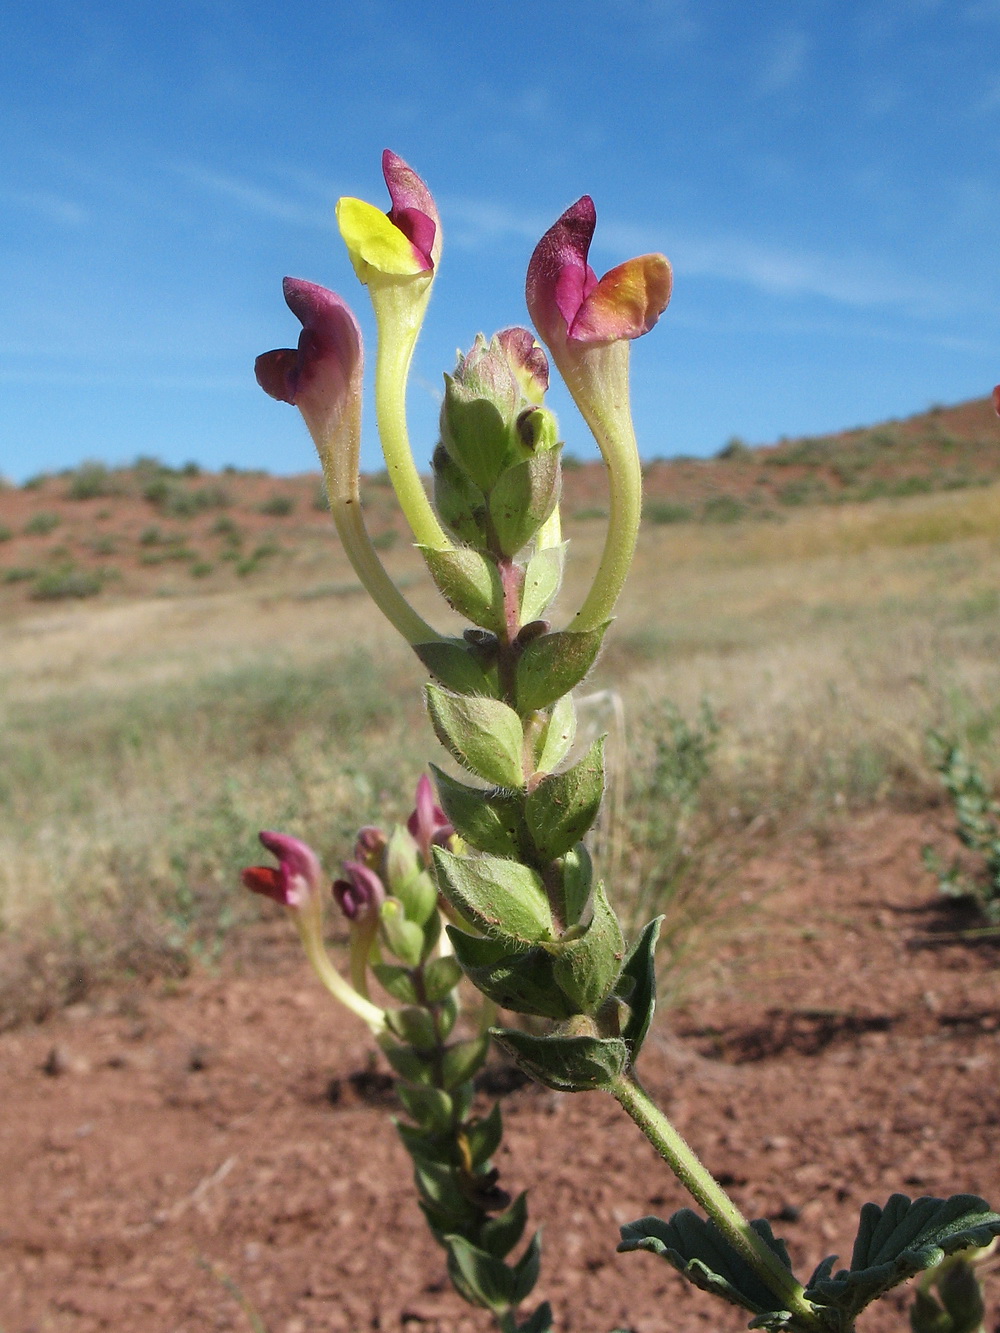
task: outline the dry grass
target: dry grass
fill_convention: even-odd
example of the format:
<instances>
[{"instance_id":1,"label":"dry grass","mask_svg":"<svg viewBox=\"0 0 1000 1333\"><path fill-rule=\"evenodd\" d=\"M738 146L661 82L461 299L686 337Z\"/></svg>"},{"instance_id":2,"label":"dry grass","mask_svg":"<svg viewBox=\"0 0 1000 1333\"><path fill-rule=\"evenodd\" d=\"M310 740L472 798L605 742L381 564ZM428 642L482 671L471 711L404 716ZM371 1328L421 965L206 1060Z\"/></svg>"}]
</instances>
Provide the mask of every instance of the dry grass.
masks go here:
<instances>
[{"instance_id":1,"label":"dry grass","mask_svg":"<svg viewBox=\"0 0 1000 1333\"><path fill-rule=\"evenodd\" d=\"M254 911L236 887L239 867L254 857L257 828L284 827L313 841L333 866L358 823L398 815L422 763L436 748L420 715L421 670L362 598L341 553L325 543L290 556L247 587L48 608L10 601L0 624L0 946L6 1013L38 1011L108 969L186 966L194 956L212 959L233 926ZM612 776L637 798L615 854L626 899L649 888L649 850L635 844L650 802L674 799L647 782L667 699L690 720L708 698L720 725L710 781L675 830L681 860L659 847L661 896L688 895L749 828L833 827L840 814L881 800L928 801L938 790L923 747L930 726L960 734L986 763L1000 713L1000 488L991 487L852 506L795 509L773 523L651 525L643 534L636 569L592 686L617 689L624 702L628 743ZM569 608L600 548L601 524L568 524L577 565L561 602ZM413 586L421 612L440 621L414 553L401 546L387 557L397 577Z\"/></svg>"}]
</instances>

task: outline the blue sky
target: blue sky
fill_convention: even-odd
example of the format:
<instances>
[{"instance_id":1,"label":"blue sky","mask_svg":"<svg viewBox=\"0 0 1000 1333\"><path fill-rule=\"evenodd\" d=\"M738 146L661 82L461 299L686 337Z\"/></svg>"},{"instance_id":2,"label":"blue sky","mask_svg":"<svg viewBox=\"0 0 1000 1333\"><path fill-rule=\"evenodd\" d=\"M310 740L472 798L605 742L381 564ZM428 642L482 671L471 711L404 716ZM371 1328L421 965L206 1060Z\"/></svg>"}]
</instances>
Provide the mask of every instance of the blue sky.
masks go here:
<instances>
[{"instance_id":1,"label":"blue sky","mask_svg":"<svg viewBox=\"0 0 1000 1333\"><path fill-rule=\"evenodd\" d=\"M739 0L579 0L571 7L533 3L404 5L381 0L267 3L212 0L8 3L0 23L0 472L15 480L93 457L116 463L139 455L294 472L315 467L310 442L294 410L265 398L251 376L256 353L296 341L298 326L281 301L280 280L287 272L340 290L371 329L365 291L357 285L332 218L336 197L349 193L387 206L379 155L389 145L423 174L441 207L446 247L411 382L412 430L424 461L433 443L441 374L477 333L524 321L523 272L537 236L584 191L599 210L592 260L599 273L639 251L664 250L675 266L674 300L658 327L633 347L633 389L639 442L646 456L713 453L733 434L755 442L846 427L988 393L1000 375L1000 0L803 0L752 7ZM584 457L593 451L567 397L553 394L569 449ZM364 463L378 467L377 440L369 411Z\"/></svg>"}]
</instances>

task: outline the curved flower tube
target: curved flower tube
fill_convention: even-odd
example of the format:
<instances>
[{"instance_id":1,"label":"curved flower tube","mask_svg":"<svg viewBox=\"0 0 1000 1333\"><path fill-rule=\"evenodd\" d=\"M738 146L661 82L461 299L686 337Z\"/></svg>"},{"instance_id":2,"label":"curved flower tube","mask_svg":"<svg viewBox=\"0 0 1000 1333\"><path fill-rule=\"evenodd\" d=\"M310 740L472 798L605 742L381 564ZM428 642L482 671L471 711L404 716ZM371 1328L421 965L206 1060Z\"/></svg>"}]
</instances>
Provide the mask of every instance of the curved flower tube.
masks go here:
<instances>
[{"instance_id":1,"label":"curved flower tube","mask_svg":"<svg viewBox=\"0 0 1000 1333\"><path fill-rule=\"evenodd\" d=\"M628 342L650 330L668 304L672 282L670 263L659 253L628 260L598 279L587 258L596 223L596 211L591 197L585 195L558 219L535 247L527 272L526 299L530 315L598 444L610 475L610 517L603 555L593 585L573 624L581 630L596 628L609 618L630 566L638 533L641 505L641 471L629 405Z\"/></svg>"},{"instance_id":2,"label":"curved flower tube","mask_svg":"<svg viewBox=\"0 0 1000 1333\"><path fill-rule=\"evenodd\" d=\"M242 872L242 882L250 890L271 898L285 907L294 921L308 959L320 980L333 997L363 1020L376 1036L385 1030L385 1013L347 983L330 961L323 940L323 876L318 858L308 845L289 835L263 830L259 835L261 843L278 859L278 867L260 866L249 867Z\"/></svg>"},{"instance_id":3,"label":"curved flower tube","mask_svg":"<svg viewBox=\"0 0 1000 1333\"><path fill-rule=\"evenodd\" d=\"M392 582L370 540L362 516L358 483L360 462L363 352L360 328L347 304L337 294L308 281L286 277L282 285L286 302L303 326L296 349L277 349L257 357L254 370L259 384L272 398L298 406L312 437L322 464L328 501L341 541L362 584L392 624L411 644L426 642L440 637L412 608Z\"/></svg>"},{"instance_id":4,"label":"curved flower tube","mask_svg":"<svg viewBox=\"0 0 1000 1333\"><path fill-rule=\"evenodd\" d=\"M376 415L387 469L401 507L418 544L434 550L448 550L452 545L439 523L423 487L411 452L405 413L406 385L414 348L424 318L441 250L440 220L432 196L421 178L398 156L386 149L381 162L392 205L387 214L362 200L346 197L339 199L336 210L338 224L359 280L368 287L378 328L375 382Z\"/></svg>"}]
</instances>

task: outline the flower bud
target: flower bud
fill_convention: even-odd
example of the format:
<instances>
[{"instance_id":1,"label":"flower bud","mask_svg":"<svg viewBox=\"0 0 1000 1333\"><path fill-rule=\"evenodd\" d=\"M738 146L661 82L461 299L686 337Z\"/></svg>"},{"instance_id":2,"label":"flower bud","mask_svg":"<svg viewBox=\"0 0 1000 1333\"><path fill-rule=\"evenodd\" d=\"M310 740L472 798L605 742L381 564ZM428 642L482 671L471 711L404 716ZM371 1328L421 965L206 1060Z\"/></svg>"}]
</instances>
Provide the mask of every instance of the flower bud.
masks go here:
<instances>
[{"instance_id":1,"label":"flower bud","mask_svg":"<svg viewBox=\"0 0 1000 1333\"><path fill-rule=\"evenodd\" d=\"M344 914L352 923L368 920L378 912L387 895L382 881L374 871L361 862L350 861L343 864L348 878L335 881L333 885L333 896Z\"/></svg>"},{"instance_id":2,"label":"flower bud","mask_svg":"<svg viewBox=\"0 0 1000 1333\"><path fill-rule=\"evenodd\" d=\"M407 822L408 831L415 840L426 868L431 866L431 846L447 847L454 833L454 829L444 812L434 799L434 790L430 780L426 774L422 774L417 783L415 808Z\"/></svg>"}]
</instances>

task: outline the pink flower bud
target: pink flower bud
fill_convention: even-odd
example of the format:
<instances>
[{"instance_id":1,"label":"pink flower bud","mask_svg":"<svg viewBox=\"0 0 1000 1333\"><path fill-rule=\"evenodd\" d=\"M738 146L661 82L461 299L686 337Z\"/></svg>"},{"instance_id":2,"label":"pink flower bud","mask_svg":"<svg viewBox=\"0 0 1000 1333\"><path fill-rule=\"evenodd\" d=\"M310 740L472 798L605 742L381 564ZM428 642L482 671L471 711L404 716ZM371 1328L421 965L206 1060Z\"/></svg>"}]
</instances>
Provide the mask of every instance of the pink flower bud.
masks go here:
<instances>
[{"instance_id":1,"label":"pink flower bud","mask_svg":"<svg viewBox=\"0 0 1000 1333\"><path fill-rule=\"evenodd\" d=\"M381 880L375 872L361 862L350 861L343 863L348 878L335 880L332 894L345 916L352 922L369 919L378 912L387 895Z\"/></svg>"},{"instance_id":2,"label":"pink flower bud","mask_svg":"<svg viewBox=\"0 0 1000 1333\"><path fill-rule=\"evenodd\" d=\"M355 860L361 862L372 870L376 870L381 862L388 840L387 834L381 829L375 826L364 826L359 830L356 838L354 856Z\"/></svg>"},{"instance_id":3,"label":"pink flower bud","mask_svg":"<svg viewBox=\"0 0 1000 1333\"><path fill-rule=\"evenodd\" d=\"M242 883L250 890L268 897L294 911L302 911L319 895L323 878L320 863L310 847L292 836L274 832L262 831L259 835L260 843L278 859L278 867L257 866L246 868L242 873Z\"/></svg>"},{"instance_id":4,"label":"pink flower bud","mask_svg":"<svg viewBox=\"0 0 1000 1333\"><path fill-rule=\"evenodd\" d=\"M444 846L455 833L443 810L435 803L433 786L425 773L419 779L416 792L416 807L407 822L407 829L419 847L425 866L431 865L431 846Z\"/></svg>"}]
</instances>

